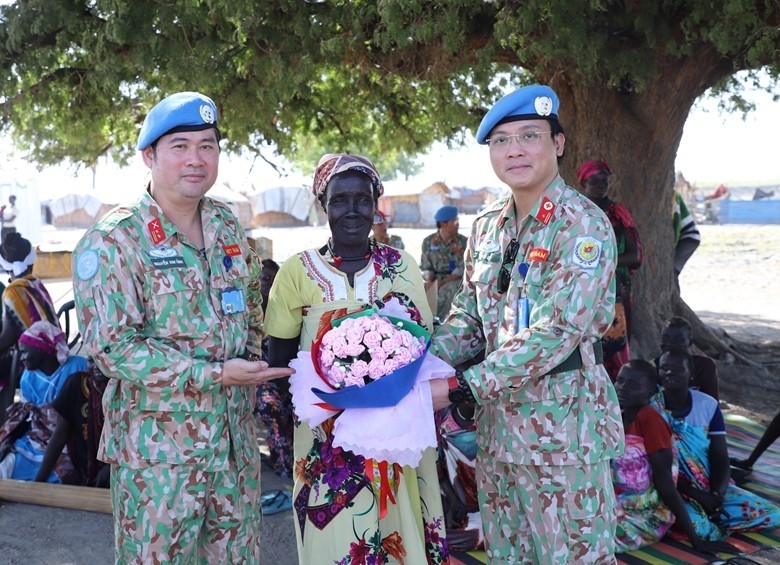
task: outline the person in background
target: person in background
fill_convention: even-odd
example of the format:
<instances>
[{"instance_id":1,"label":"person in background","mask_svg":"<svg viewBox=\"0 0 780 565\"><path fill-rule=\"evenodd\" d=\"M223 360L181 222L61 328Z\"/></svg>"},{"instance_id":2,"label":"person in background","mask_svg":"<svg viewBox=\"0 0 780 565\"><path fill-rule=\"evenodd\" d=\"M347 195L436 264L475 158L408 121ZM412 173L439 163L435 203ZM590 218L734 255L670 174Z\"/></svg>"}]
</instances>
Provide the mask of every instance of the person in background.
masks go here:
<instances>
[{"instance_id":1,"label":"person in background","mask_svg":"<svg viewBox=\"0 0 780 565\"><path fill-rule=\"evenodd\" d=\"M436 222L437 232L426 237L422 243L422 252L420 266L427 289L435 281L437 285L437 303L435 315L442 321L449 312L454 295L460 287L464 264L463 257L467 242L467 238L463 235L458 233L459 224L458 211L455 206L442 206L435 214L434 218Z\"/></svg>"},{"instance_id":2,"label":"person in background","mask_svg":"<svg viewBox=\"0 0 780 565\"><path fill-rule=\"evenodd\" d=\"M257 385L257 402L255 410L255 414L263 424L266 431L266 439L270 456L268 462L278 476L285 478L292 478L293 464L293 435L294 423L292 399L289 390L289 383L287 379L281 378ZM260 292L266 309L270 291L279 269L279 265L271 259L264 259L262 263ZM262 341L263 355L264 359L268 361L268 337Z\"/></svg>"},{"instance_id":3,"label":"person in background","mask_svg":"<svg viewBox=\"0 0 780 565\"><path fill-rule=\"evenodd\" d=\"M752 473L753 466L761 456L780 436L780 410L772 420L753 450L746 459L741 459L731 458L730 461L732 468L732 474L737 479L737 474L740 481L744 479Z\"/></svg>"},{"instance_id":4,"label":"person in background","mask_svg":"<svg viewBox=\"0 0 780 565\"><path fill-rule=\"evenodd\" d=\"M611 378L614 382L622 365L630 359L629 345L632 325L632 314L631 275L641 265L643 257L642 245L637 228L629 211L623 205L609 199L610 178L613 172L607 162L590 160L581 164L576 173L579 191L599 206L608 217L615 233L618 254L617 267L615 318L609 330L602 338L604 350L604 364Z\"/></svg>"},{"instance_id":5,"label":"person in background","mask_svg":"<svg viewBox=\"0 0 780 565\"><path fill-rule=\"evenodd\" d=\"M662 353L675 349L681 349L689 352L693 364L689 386L690 390L697 390L719 400L718 370L715 361L706 355L699 355L690 353L692 346L691 324L685 318L678 316L673 316L667 320L662 330L660 346ZM656 368L659 364L660 357L655 359Z\"/></svg>"},{"instance_id":6,"label":"person in background","mask_svg":"<svg viewBox=\"0 0 780 565\"><path fill-rule=\"evenodd\" d=\"M725 539L731 532L772 528L780 525L780 507L731 483L724 418L717 401L709 395L689 388L692 361L686 350L672 349L662 354L659 364L659 375L663 390L652 398L651 404L671 427L675 445L678 449L680 470L677 487L683 498L696 535L703 539L712 541Z\"/></svg>"},{"instance_id":7,"label":"person in background","mask_svg":"<svg viewBox=\"0 0 780 565\"><path fill-rule=\"evenodd\" d=\"M614 233L608 218L595 204L566 184L559 174L558 159L563 156L566 139L558 119L559 99L550 86L526 86L501 98L485 116L477 132L477 143L487 145L491 163L498 178L510 187L510 195L491 204L475 219L465 254L463 284L446 319L434 334L431 352L454 367L485 349L485 360L447 380L431 380L434 410L469 400L476 403L477 454L476 479L488 561L494 563L543 562L613 562L615 497L610 478L609 460L623 452L623 432L616 392L604 367L600 339L614 319L616 252Z\"/></svg>"},{"instance_id":8,"label":"person in background","mask_svg":"<svg viewBox=\"0 0 780 565\"><path fill-rule=\"evenodd\" d=\"M0 244L4 241L7 234L16 232L16 223L18 214L16 206L16 195L10 195L8 200L9 202L9 206L4 205L0 206Z\"/></svg>"},{"instance_id":9,"label":"person in background","mask_svg":"<svg viewBox=\"0 0 780 565\"><path fill-rule=\"evenodd\" d=\"M672 206L672 222L674 233L674 261L673 261L675 276L678 278L685 265L695 251L701 243L701 235L692 215L685 202L680 192L674 191Z\"/></svg>"},{"instance_id":10,"label":"person in background","mask_svg":"<svg viewBox=\"0 0 780 565\"><path fill-rule=\"evenodd\" d=\"M220 152L217 107L211 99L197 92L179 92L163 99L149 111L140 130L137 147L152 176L144 192L131 204L115 208L85 233L73 252L74 298L85 349L108 379L103 401L105 420L97 457L110 464L116 559L131 562L257 563L259 559L261 508L259 433L253 414L256 384L293 373L288 369L272 369L260 358L263 314L260 295L260 261L248 244L243 228L227 206L206 196L217 178Z\"/></svg>"},{"instance_id":11,"label":"person in background","mask_svg":"<svg viewBox=\"0 0 780 565\"><path fill-rule=\"evenodd\" d=\"M628 551L651 545L661 540L673 524L684 533L697 551L713 554L720 552L739 552L727 542L713 542L701 539L695 532L683 500L677 490L678 462L670 426L650 404L650 399L656 389L657 375L654 365L644 360L630 360L620 369L615 386L620 404L626 439L625 453L611 461L612 477L618 503L616 538L618 552Z\"/></svg>"},{"instance_id":12,"label":"person in background","mask_svg":"<svg viewBox=\"0 0 780 565\"><path fill-rule=\"evenodd\" d=\"M70 483L84 486L108 488L110 467L97 458L100 437L104 420L102 405L102 396L108 381L93 362L89 361L87 370L70 374L52 404L56 414L56 424L50 440L46 448L40 468L34 479L39 482L46 481L66 445L67 453L75 471L75 475Z\"/></svg>"},{"instance_id":13,"label":"person in background","mask_svg":"<svg viewBox=\"0 0 780 565\"><path fill-rule=\"evenodd\" d=\"M51 405L71 375L78 374L87 369L87 358L70 355L64 335L58 326L45 321L36 321L18 338L21 357L25 368L20 380L21 401L15 404L9 412L9 422L13 427L15 461L11 478L19 480L39 480L43 482L72 482L73 468L68 458L59 459L60 452L49 461L45 470L41 471L42 462L56 426L56 414Z\"/></svg>"},{"instance_id":14,"label":"person in background","mask_svg":"<svg viewBox=\"0 0 780 565\"><path fill-rule=\"evenodd\" d=\"M392 217L378 210L375 213L372 228L373 233L372 240L398 249L405 249L404 244L400 236L393 234L388 234L388 229L390 226L391 218Z\"/></svg>"},{"instance_id":15,"label":"person in background","mask_svg":"<svg viewBox=\"0 0 780 565\"><path fill-rule=\"evenodd\" d=\"M14 361L17 354L14 349L21 334L37 321L45 321L58 325L56 311L49 293L43 282L32 274L36 255L31 243L17 232L12 232L7 235L0 248L0 267L11 276L11 281L4 289L2 295L2 328L0 332L0 424L5 420L7 407L13 403L15 391L21 367Z\"/></svg>"}]
</instances>

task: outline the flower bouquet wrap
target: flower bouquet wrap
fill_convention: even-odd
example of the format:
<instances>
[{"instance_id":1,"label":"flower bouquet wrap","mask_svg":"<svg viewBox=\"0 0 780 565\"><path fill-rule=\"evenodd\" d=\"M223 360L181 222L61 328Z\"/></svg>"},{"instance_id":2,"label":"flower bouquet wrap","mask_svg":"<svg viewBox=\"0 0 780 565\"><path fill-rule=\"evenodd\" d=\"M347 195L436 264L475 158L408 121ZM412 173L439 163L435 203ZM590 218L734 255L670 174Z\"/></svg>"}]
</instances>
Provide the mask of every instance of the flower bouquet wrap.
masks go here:
<instances>
[{"instance_id":1,"label":"flower bouquet wrap","mask_svg":"<svg viewBox=\"0 0 780 565\"><path fill-rule=\"evenodd\" d=\"M449 365L427 352L431 337L425 329L408 319L379 313L371 308L333 320L320 330L309 352L301 351L290 365L297 372L289 379L296 416L313 429L332 416L339 414L334 423L334 444L368 458L413 466L417 464L426 448L437 446L429 380L452 376L455 372Z\"/></svg>"}]
</instances>

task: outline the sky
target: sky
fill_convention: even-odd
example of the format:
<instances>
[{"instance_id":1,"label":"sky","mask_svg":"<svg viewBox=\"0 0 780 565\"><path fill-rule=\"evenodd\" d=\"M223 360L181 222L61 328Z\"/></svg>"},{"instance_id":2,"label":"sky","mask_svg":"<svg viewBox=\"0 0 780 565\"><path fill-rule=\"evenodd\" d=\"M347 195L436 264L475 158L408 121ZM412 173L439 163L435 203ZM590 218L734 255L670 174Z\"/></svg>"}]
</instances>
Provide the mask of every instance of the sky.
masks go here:
<instances>
[{"instance_id":1,"label":"sky","mask_svg":"<svg viewBox=\"0 0 780 565\"><path fill-rule=\"evenodd\" d=\"M780 164L775 136L780 122L780 102L773 102L770 94L750 89L744 96L756 103L756 110L743 120L741 115L720 114L715 101L703 101L693 107L686 123L676 162L676 170L681 171L689 182L704 187L725 183L730 186L780 184ZM486 148L474 142L459 150L450 150L443 144L436 144L430 153L422 158L425 169L409 183L422 189L439 180L450 186L464 186L475 188L488 185L501 186L490 166ZM29 186L36 186L41 200L58 197L73 193L93 193L93 177L90 171L74 172L74 168L50 167L41 172L22 160L7 156L12 148L9 140L5 139L0 147L0 185L16 182ZM256 190L311 181L294 173L284 178L260 159L255 162L223 156L219 181L226 181L234 190L251 191L252 185ZM128 195L140 191L147 177L147 170L140 158L136 159L122 170L111 164L100 165L94 180L97 192L118 202L126 200Z\"/></svg>"}]
</instances>

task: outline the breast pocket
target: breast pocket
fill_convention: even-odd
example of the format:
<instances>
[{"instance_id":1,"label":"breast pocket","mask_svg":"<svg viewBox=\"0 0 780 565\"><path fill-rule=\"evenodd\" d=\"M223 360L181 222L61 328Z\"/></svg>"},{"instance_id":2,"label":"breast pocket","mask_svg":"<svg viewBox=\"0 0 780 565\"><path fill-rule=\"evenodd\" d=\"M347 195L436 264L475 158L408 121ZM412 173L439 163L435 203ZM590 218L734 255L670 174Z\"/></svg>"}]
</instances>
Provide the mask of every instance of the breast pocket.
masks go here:
<instances>
[{"instance_id":1,"label":"breast pocket","mask_svg":"<svg viewBox=\"0 0 780 565\"><path fill-rule=\"evenodd\" d=\"M192 269L171 269L169 270L154 270L147 273L146 277L149 290L148 303L149 308L147 314L155 336L163 338L200 336L202 328L196 328L195 321L203 318L203 297L205 286L199 271Z\"/></svg>"},{"instance_id":2,"label":"breast pocket","mask_svg":"<svg viewBox=\"0 0 780 565\"><path fill-rule=\"evenodd\" d=\"M476 294L478 312L483 320L483 326L487 326L485 320L497 319L497 310L496 306L502 296L497 290L497 278L500 267L500 256L496 255L497 262L487 262L479 261L475 263L469 279L475 290Z\"/></svg>"}]
</instances>

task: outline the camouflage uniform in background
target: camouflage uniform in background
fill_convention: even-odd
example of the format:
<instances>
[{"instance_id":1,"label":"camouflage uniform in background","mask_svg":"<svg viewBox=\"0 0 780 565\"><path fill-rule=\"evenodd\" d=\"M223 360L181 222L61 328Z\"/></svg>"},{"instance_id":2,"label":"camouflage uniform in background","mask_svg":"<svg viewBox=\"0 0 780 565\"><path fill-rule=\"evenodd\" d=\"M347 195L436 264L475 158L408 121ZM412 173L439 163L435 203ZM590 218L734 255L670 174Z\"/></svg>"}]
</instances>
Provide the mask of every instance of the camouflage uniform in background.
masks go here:
<instances>
[{"instance_id":1,"label":"camouflage uniform in background","mask_svg":"<svg viewBox=\"0 0 780 565\"><path fill-rule=\"evenodd\" d=\"M434 335L434 353L454 366L486 349L485 361L463 372L477 400L477 483L488 556L491 563L591 563L605 560L612 562L615 496L611 486L608 461L622 452L623 432L617 397L604 367L595 363L593 344L608 329L614 315L616 245L610 223L600 209L557 177L545 190L528 215L517 222L511 197L499 200L476 218L466 251L463 286L455 298L451 313ZM515 235L520 245L516 263L507 266L513 274L508 292L499 295L497 279L505 250ZM521 261L529 265L523 289L531 303L529 329L518 323L518 300L524 282L517 269ZM584 364L580 369L548 374L578 347Z\"/></svg>"},{"instance_id":2,"label":"camouflage uniform in background","mask_svg":"<svg viewBox=\"0 0 780 565\"><path fill-rule=\"evenodd\" d=\"M463 234L456 234L455 238L445 242L437 232L426 237L422 243L422 252L420 266L424 278L432 277L436 280L440 280L445 276L452 274L462 275L464 266L464 253L468 239ZM438 286L438 294L436 315L441 321L448 315L455 294L460 287L461 281L458 279Z\"/></svg>"},{"instance_id":3,"label":"camouflage uniform in background","mask_svg":"<svg viewBox=\"0 0 780 565\"><path fill-rule=\"evenodd\" d=\"M200 205L206 249L201 251L190 243L165 216L147 192L134 205L115 209L86 234L75 249L73 266L75 299L85 346L109 381L103 399L105 419L98 457L111 464L117 560L124 563L130 554L143 563L167 562L194 549L200 563L257 563L259 558L260 500L260 457L253 414L255 386L223 387L220 383L222 362L249 353L260 354L262 312L259 283L260 263L247 244L243 230L227 207L205 196ZM242 291L246 307L243 312L223 313L223 292Z\"/></svg>"}]
</instances>

